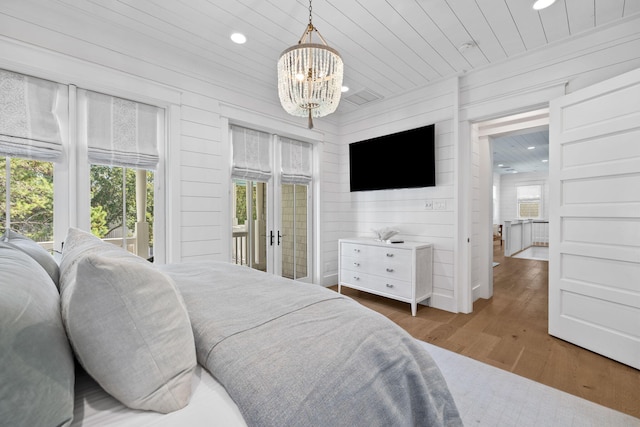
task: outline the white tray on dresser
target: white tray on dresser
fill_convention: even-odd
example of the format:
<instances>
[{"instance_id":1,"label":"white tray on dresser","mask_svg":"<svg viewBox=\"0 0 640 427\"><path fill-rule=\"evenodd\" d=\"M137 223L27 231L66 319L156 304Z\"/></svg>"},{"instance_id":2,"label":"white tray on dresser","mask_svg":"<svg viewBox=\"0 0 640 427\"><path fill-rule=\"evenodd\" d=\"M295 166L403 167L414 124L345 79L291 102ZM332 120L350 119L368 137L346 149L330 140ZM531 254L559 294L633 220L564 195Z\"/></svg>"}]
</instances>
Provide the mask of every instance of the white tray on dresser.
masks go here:
<instances>
[{"instance_id":1,"label":"white tray on dresser","mask_svg":"<svg viewBox=\"0 0 640 427\"><path fill-rule=\"evenodd\" d=\"M365 238L339 239L339 270L338 293L343 286L410 303L412 315L416 315L417 303L431 297L433 288L432 271L432 245L428 243L405 242L401 243L389 243Z\"/></svg>"}]
</instances>

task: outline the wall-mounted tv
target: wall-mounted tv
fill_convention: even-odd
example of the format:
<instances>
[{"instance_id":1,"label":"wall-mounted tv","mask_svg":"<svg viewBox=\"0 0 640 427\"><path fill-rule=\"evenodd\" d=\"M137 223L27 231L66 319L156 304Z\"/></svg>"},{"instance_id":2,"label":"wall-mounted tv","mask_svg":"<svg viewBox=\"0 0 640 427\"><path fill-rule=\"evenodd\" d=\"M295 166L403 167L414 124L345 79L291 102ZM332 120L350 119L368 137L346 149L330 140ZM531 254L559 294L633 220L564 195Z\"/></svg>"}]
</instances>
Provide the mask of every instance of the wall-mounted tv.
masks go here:
<instances>
[{"instance_id":1,"label":"wall-mounted tv","mask_svg":"<svg viewBox=\"0 0 640 427\"><path fill-rule=\"evenodd\" d=\"M425 187L435 186L435 125L431 124L426 126L370 139L349 144L350 176L350 188L351 192L360 191Z\"/></svg>"}]
</instances>

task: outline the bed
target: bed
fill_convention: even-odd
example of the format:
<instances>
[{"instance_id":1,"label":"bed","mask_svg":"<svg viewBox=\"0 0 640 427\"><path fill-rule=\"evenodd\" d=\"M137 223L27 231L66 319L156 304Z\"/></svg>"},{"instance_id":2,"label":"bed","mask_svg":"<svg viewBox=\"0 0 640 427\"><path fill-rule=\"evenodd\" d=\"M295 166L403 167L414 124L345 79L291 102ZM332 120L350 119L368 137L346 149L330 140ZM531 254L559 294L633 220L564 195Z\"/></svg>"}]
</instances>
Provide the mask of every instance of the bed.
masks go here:
<instances>
[{"instance_id":1,"label":"bed","mask_svg":"<svg viewBox=\"0 0 640 427\"><path fill-rule=\"evenodd\" d=\"M35 395L27 406L4 386L0 386L0 416L14 412L15 425L132 426L216 425L235 426L378 426L463 425L442 373L423 347L396 324L344 296L317 285L302 283L224 262L196 262L156 266L79 230L71 229L66 239L57 286L43 268L36 277L41 282L49 278L54 290L59 290L58 321L52 304L47 322L55 323L57 377L54 381L29 366L18 365L10 386ZM11 248L0 246L0 262L5 259ZM15 254L28 268L35 269L37 263L30 263ZM50 392L37 395L44 385ZM30 309L23 298L23 313ZM20 378L34 377L28 384ZM49 286L47 299L54 294Z\"/></svg>"}]
</instances>

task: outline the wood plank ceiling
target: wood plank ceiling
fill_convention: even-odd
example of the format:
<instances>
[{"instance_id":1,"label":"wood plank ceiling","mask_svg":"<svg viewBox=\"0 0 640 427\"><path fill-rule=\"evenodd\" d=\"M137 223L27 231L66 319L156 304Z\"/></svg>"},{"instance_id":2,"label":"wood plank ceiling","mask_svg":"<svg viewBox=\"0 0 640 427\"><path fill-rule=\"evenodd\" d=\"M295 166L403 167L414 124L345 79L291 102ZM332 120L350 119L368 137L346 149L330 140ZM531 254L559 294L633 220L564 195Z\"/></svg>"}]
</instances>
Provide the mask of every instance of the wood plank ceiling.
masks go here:
<instances>
[{"instance_id":1,"label":"wood plank ceiling","mask_svg":"<svg viewBox=\"0 0 640 427\"><path fill-rule=\"evenodd\" d=\"M533 0L316 0L313 4L313 22L330 45L339 51L345 63L345 85L351 87L336 113L353 111L368 98L388 99L445 78L486 66L640 13L640 0L558 0L550 7L539 12L532 9ZM2 0L0 16L58 30L61 36L113 49L142 61L158 64L164 57L165 66L202 80L215 82L238 92L252 93L268 102L277 101L275 64L281 52L298 41L309 19L309 3L304 0ZM240 46L230 42L229 35L234 32L244 33L249 41Z\"/></svg>"}]
</instances>

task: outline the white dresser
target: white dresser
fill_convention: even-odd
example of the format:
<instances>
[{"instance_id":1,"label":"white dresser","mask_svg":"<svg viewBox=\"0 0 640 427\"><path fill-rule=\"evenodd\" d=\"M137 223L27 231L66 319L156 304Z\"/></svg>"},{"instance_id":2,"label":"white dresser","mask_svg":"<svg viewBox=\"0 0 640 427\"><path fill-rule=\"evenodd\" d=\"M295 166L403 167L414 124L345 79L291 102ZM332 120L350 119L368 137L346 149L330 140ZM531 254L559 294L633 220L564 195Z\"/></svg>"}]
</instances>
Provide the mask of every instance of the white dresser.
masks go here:
<instances>
[{"instance_id":1,"label":"white dresser","mask_svg":"<svg viewBox=\"0 0 640 427\"><path fill-rule=\"evenodd\" d=\"M407 242L401 243L387 243L365 238L339 239L339 272L338 293L344 286L410 303L412 315L416 315L417 303L431 297L433 288L432 273L432 244Z\"/></svg>"}]
</instances>

